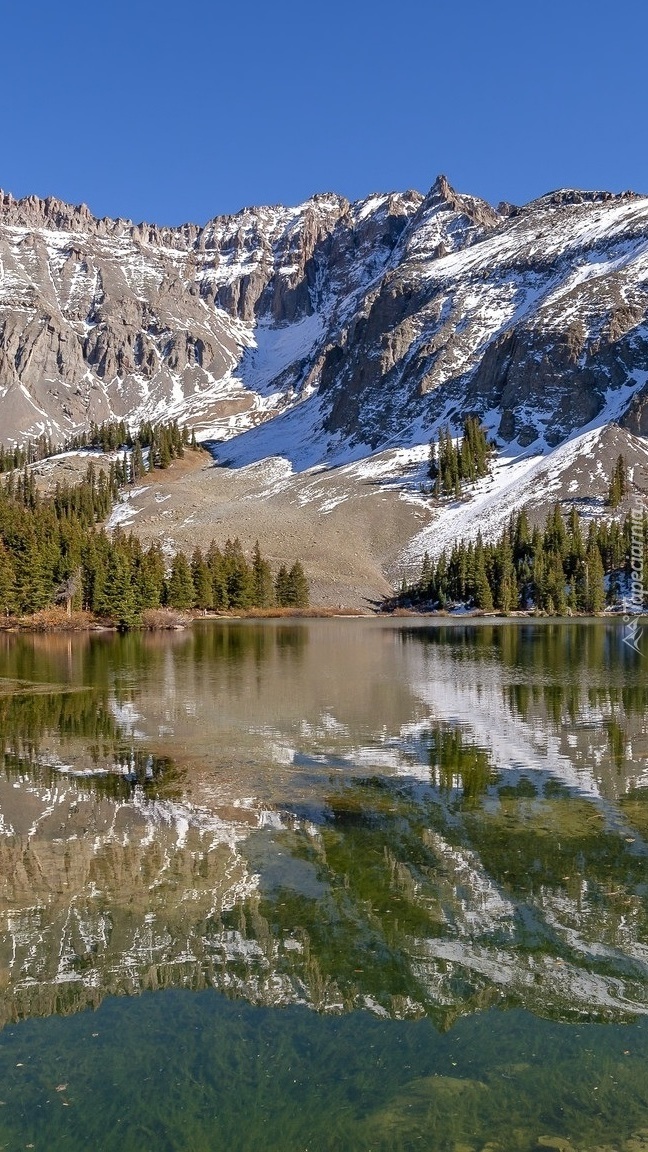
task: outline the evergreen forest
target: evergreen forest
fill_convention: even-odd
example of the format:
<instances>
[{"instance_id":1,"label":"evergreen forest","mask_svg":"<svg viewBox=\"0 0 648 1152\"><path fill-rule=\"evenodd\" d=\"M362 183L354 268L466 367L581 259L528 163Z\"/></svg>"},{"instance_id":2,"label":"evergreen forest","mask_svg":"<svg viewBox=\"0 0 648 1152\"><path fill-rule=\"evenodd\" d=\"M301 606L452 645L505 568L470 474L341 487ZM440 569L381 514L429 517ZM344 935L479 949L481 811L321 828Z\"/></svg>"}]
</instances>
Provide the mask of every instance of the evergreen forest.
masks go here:
<instances>
[{"instance_id":1,"label":"evergreen forest","mask_svg":"<svg viewBox=\"0 0 648 1152\"><path fill-rule=\"evenodd\" d=\"M428 475L432 481L432 495L461 497L466 486L489 474L494 447L488 440L486 430L476 415L468 415L464 422L462 435L456 443L449 427L440 431L437 439L430 442Z\"/></svg>"},{"instance_id":2,"label":"evergreen forest","mask_svg":"<svg viewBox=\"0 0 648 1152\"><path fill-rule=\"evenodd\" d=\"M303 608L309 605L308 583L300 560L273 573L257 544L248 559L239 540L213 541L204 554L197 547L189 560L181 551L168 557L157 542L145 549L137 537L117 529L111 536L99 526L107 519L123 483L135 481L149 467L165 467L192 443L187 434L174 423L155 427L146 426L132 439L122 424L95 426L84 442L67 448L100 448L105 452L119 452L119 459L111 462L107 473L90 458L83 481L74 485L57 483L52 495L40 495L30 464L56 452L46 440L19 450L0 448L0 462L8 475L0 486L0 613L4 618L32 614L59 604L69 611L84 609L125 628L139 625L146 610L167 607L179 610L239 610L274 607Z\"/></svg>"},{"instance_id":3,"label":"evergreen forest","mask_svg":"<svg viewBox=\"0 0 648 1152\"><path fill-rule=\"evenodd\" d=\"M494 542L485 542L480 533L475 541L460 540L434 560L426 552L419 577L411 585L404 581L399 593L390 606L441 609L459 605L489 611L536 610L551 614L599 613L607 606L631 600L634 611L643 607L629 594L633 575L648 568L648 514L637 517L629 514L622 520L590 522L586 530L576 509L572 507L565 516L557 504L548 514L543 526L532 526L525 509L512 516L506 528Z\"/></svg>"}]
</instances>

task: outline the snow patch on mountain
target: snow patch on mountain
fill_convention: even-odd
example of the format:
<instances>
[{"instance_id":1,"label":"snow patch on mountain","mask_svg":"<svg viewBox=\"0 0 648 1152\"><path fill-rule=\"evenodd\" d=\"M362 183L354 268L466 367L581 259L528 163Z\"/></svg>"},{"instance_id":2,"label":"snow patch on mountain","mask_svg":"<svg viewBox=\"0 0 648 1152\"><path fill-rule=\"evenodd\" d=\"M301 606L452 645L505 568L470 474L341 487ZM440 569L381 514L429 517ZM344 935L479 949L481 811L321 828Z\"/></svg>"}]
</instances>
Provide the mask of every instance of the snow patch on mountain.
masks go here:
<instances>
[{"instance_id":1,"label":"snow patch on mountain","mask_svg":"<svg viewBox=\"0 0 648 1152\"><path fill-rule=\"evenodd\" d=\"M258 324L251 337L251 345L246 351L237 370L237 376L245 387L265 395L273 387L278 377L295 363L309 356L323 334L325 326L323 316L314 313L292 324L281 327L275 327L266 322Z\"/></svg>"},{"instance_id":2,"label":"snow patch on mountain","mask_svg":"<svg viewBox=\"0 0 648 1152\"><path fill-rule=\"evenodd\" d=\"M512 442L500 451L495 460L490 474L474 484L465 498L441 501L437 518L413 539L401 558L403 567L409 571L413 565L420 565L426 550L433 558L450 549L456 540L462 539L475 541L480 533L485 540L491 540L501 533L513 513L528 505L549 505L556 500L564 473L578 460L589 460L596 470L597 447L606 428L624 412L631 397L648 382L648 372L636 370L633 381L616 390L607 389L605 407L589 425L551 451L542 439L522 450L519 444Z\"/></svg>"}]
</instances>

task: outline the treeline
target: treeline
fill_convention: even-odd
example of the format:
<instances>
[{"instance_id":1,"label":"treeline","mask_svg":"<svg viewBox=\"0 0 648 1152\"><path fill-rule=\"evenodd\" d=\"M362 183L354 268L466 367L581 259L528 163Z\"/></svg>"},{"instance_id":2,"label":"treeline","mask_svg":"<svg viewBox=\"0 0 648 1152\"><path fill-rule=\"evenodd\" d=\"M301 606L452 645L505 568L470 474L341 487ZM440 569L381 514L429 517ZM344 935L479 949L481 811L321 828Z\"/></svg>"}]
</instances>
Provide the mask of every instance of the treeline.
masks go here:
<instances>
[{"instance_id":1,"label":"treeline","mask_svg":"<svg viewBox=\"0 0 648 1152\"><path fill-rule=\"evenodd\" d=\"M268 561L263 558L257 540L250 561L246 559L238 538L233 541L228 538L222 551L214 540L204 555L199 547L195 549L189 563L181 552L174 559L170 574L167 601L171 606L213 610L283 607L306 608L309 602L308 583L301 563L297 560L290 569L282 564L275 576Z\"/></svg>"},{"instance_id":2,"label":"treeline","mask_svg":"<svg viewBox=\"0 0 648 1152\"><path fill-rule=\"evenodd\" d=\"M433 483L432 494L436 496L460 496L466 484L472 483L488 474L493 448L488 439L486 430L476 415L470 415L464 421L462 438L455 444L450 428L441 429L437 439L430 442L430 453L428 473Z\"/></svg>"},{"instance_id":3,"label":"treeline","mask_svg":"<svg viewBox=\"0 0 648 1152\"><path fill-rule=\"evenodd\" d=\"M57 485L54 494L43 498L37 491L33 474L25 467L22 472L12 472L0 488L0 612L5 616L34 613L57 604L64 604L68 610L84 608L127 628L138 624L145 610L165 606L181 609L242 609L254 607L307 607L308 586L301 564L297 561L289 570L283 566L275 576L257 546L250 561L246 559L239 541L227 541L222 550L213 542L204 557L197 548L190 563L181 552L173 557L169 567L158 543L145 550L137 537L118 531L111 537L96 525L108 517L119 488L115 465L108 476L90 463L84 480L75 486Z\"/></svg>"},{"instance_id":4,"label":"treeline","mask_svg":"<svg viewBox=\"0 0 648 1152\"><path fill-rule=\"evenodd\" d=\"M98 425L91 423L87 444L80 446L99 449L105 453L125 449L121 478L123 483L132 483L144 474L157 468L166 469L174 459L183 457L187 448L197 449L195 433L184 426L180 429L176 420L154 424L144 421L133 436L123 421Z\"/></svg>"},{"instance_id":5,"label":"treeline","mask_svg":"<svg viewBox=\"0 0 648 1152\"><path fill-rule=\"evenodd\" d=\"M115 465L120 484L133 482L146 472L158 468L167 468L173 459L182 457L186 448L198 449L194 433L184 427L180 429L176 420L154 424L145 421L134 434L123 420L91 424L89 430L67 438L61 443L55 444L49 436L42 435L35 441L28 441L26 445L10 448L0 445L0 473L17 470L65 452L89 449L109 453L124 449L124 459Z\"/></svg>"},{"instance_id":6,"label":"treeline","mask_svg":"<svg viewBox=\"0 0 648 1152\"><path fill-rule=\"evenodd\" d=\"M0 491L0 611L6 616L15 612L32 613L55 602L60 588L81 568L85 551L92 536L95 524L108 517L118 490L115 477L107 478L104 472L97 473L90 463L84 481L74 486L58 484L52 497L42 498L37 491L33 474L25 468L23 472L10 474Z\"/></svg>"},{"instance_id":7,"label":"treeline","mask_svg":"<svg viewBox=\"0 0 648 1152\"><path fill-rule=\"evenodd\" d=\"M480 533L475 542L457 541L449 552L444 550L435 562L426 552L419 578L409 586L405 583L389 607L412 606L443 609L456 604L488 611L497 609L503 612L534 609L553 614L566 614L572 612L599 613L606 605L620 603L623 583L629 584L638 567L648 572L648 514L638 518L629 514L622 522L591 522L585 533L578 512L572 508L565 517L557 504L548 515L543 528L531 526L525 509L511 517L507 527L495 542L485 544Z\"/></svg>"}]
</instances>

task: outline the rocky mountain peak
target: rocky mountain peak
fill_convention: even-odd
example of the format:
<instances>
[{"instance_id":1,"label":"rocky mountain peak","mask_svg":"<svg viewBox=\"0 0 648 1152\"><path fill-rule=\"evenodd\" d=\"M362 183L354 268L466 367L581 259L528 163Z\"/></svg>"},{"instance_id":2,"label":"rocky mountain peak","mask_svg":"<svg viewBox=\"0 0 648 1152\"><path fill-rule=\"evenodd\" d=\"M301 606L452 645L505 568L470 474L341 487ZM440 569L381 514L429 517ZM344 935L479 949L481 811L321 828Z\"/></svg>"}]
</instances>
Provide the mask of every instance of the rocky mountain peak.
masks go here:
<instances>
[{"instance_id":1,"label":"rocky mountain peak","mask_svg":"<svg viewBox=\"0 0 648 1152\"><path fill-rule=\"evenodd\" d=\"M378 193L353 203L334 193L317 194L297 207L257 207L176 228L119 220L97 220L84 205L74 207L52 198L0 196L0 416L3 441L48 432L56 439L92 420L126 416L134 422L176 416L223 438L281 417L306 399L323 446L335 437L376 446L403 437L412 427L432 429L442 412L499 411L500 435L520 443L553 442L604 410L609 390L634 396L633 420L643 428L647 406L634 394L648 384L648 295L645 256L648 233L648 201L635 195L561 190L520 208L503 204L498 211L479 198L460 193L440 174L428 193Z\"/></svg>"},{"instance_id":2,"label":"rocky mountain peak","mask_svg":"<svg viewBox=\"0 0 648 1152\"><path fill-rule=\"evenodd\" d=\"M19 226L30 226L54 229L68 229L75 230L81 227L93 227L97 222L86 204L71 205L52 196L41 198L35 195L30 195L16 200L11 194L0 190L0 220Z\"/></svg>"},{"instance_id":3,"label":"rocky mountain peak","mask_svg":"<svg viewBox=\"0 0 648 1152\"><path fill-rule=\"evenodd\" d=\"M439 174L425 199L425 204L436 205L441 204L457 214L465 215L475 224L481 227L491 227L497 225L500 221L499 214L485 201L475 197L459 194L451 185L445 175Z\"/></svg>"},{"instance_id":4,"label":"rocky mountain peak","mask_svg":"<svg viewBox=\"0 0 648 1152\"><path fill-rule=\"evenodd\" d=\"M445 201L450 202L456 198L457 194L444 174L439 174L436 178L428 194L429 197L436 197Z\"/></svg>"}]
</instances>

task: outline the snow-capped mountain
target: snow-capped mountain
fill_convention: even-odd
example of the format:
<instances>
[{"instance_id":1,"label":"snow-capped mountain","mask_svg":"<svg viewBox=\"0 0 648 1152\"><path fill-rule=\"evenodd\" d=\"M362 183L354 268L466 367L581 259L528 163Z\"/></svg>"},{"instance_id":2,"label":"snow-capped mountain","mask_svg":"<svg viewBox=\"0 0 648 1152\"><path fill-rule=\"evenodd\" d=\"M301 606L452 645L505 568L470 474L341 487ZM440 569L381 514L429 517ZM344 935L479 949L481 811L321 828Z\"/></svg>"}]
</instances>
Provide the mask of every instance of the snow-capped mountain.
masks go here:
<instances>
[{"instance_id":1,"label":"snow-capped mountain","mask_svg":"<svg viewBox=\"0 0 648 1152\"><path fill-rule=\"evenodd\" d=\"M617 397L618 416L632 432L648 428L648 199L629 193L559 191L521 208L502 204L496 210L474 197L458 195L441 176L425 198L416 192L374 196L353 204L336 195L320 195L295 208L254 208L198 226L167 228L93 217L85 207L74 208L53 199L0 197L0 412L3 441L49 431L56 438L92 420L126 416L132 420L178 416L220 440L272 420L273 434L242 440L234 458L257 459L282 442L289 455L304 445L297 428L311 428L306 463L335 459L336 450L355 442L371 449L406 441L469 408L491 413L502 441L553 446L594 419ZM285 415L299 407L299 422Z\"/></svg>"},{"instance_id":2,"label":"snow-capped mountain","mask_svg":"<svg viewBox=\"0 0 648 1152\"><path fill-rule=\"evenodd\" d=\"M320 196L295 209L271 208L247 209L233 217L217 218L202 228L161 229L120 220L95 220L84 207L75 209L56 201L0 199L0 378L4 439L48 432L58 436L89 421L125 416L134 421L172 417L215 424L224 433L251 426L291 404L304 391L306 370L340 326L339 310L355 311L369 282L384 270L397 237L422 198L412 195L376 198L355 206L336 196Z\"/></svg>"},{"instance_id":3,"label":"snow-capped mountain","mask_svg":"<svg viewBox=\"0 0 648 1152\"><path fill-rule=\"evenodd\" d=\"M242 534L249 548L257 537L276 563L304 554L315 602L361 604L389 593L403 573L416 573L423 551L438 552L455 537L497 533L516 507L575 501L586 515L601 515L613 464L621 451L629 462L630 500L646 494L648 411L648 196L559 190L521 208L460 195L440 176L426 197L417 192L376 195L355 203L327 193L296 207L250 208L205 224L168 228L93 217L84 206L0 194L0 442L47 434L56 442L93 421L177 418L193 426L223 467L181 477L167 494L149 486L129 495L116 520L186 551L216 535ZM463 499L434 506L426 495L428 442L443 424L459 430L466 412L478 412L501 448L492 474Z\"/></svg>"}]
</instances>

